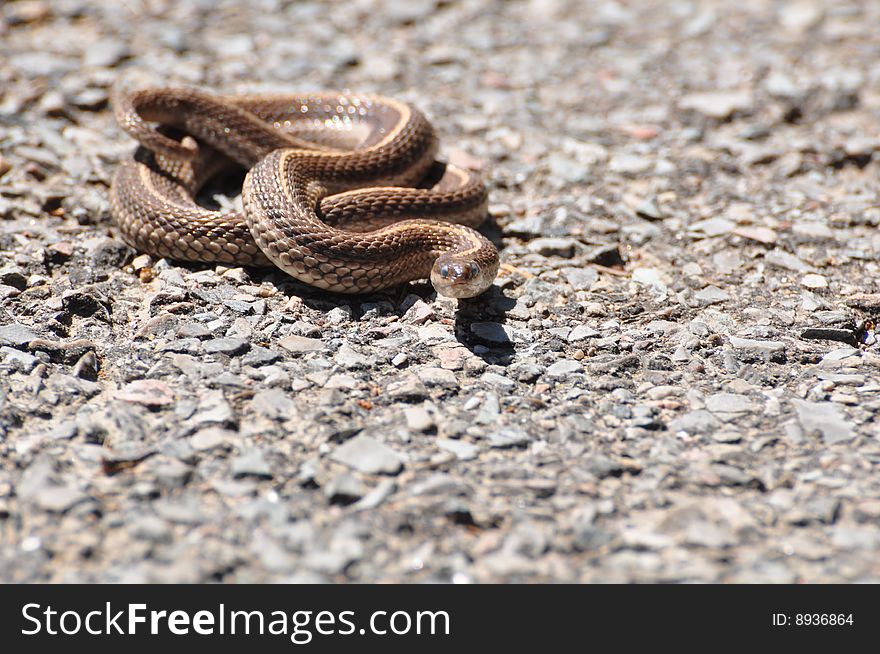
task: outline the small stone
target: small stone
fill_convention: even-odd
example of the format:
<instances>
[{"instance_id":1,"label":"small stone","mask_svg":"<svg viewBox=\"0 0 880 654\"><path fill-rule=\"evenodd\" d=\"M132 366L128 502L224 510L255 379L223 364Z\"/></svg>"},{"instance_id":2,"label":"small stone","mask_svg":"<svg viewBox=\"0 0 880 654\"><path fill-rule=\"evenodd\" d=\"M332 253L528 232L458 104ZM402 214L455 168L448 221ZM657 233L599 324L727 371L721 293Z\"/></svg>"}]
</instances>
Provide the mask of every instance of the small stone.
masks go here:
<instances>
[{"instance_id":1,"label":"small stone","mask_svg":"<svg viewBox=\"0 0 880 654\"><path fill-rule=\"evenodd\" d=\"M528 246L529 251L548 257L551 256L556 256L564 258L570 258L574 256L576 250L577 242L571 239L559 238L539 238L530 242Z\"/></svg>"},{"instance_id":2,"label":"small stone","mask_svg":"<svg viewBox=\"0 0 880 654\"><path fill-rule=\"evenodd\" d=\"M200 323L191 322L189 323L185 323L179 326L175 334L180 338L203 338L211 335L210 331L207 327Z\"/></svg>"},{"instance_id":3,"label":"small stone","mask_svg":"<svg viewBox=\"0 0 880 654\"><path fill-rule=\"evenodd\" d=\"M0 344L15 347L19 347L27 345L32 341L36 340L38 336L34 331L24 325L17 323L12 323L0 326Z\"/></svg>"},{"instance_id":4,"label":"small stone","mask_svg":"<svg viewBox=\"0 0 880 654\"><path fill-rule=\"evenodd\" d=\"M702 409L698 409L685 414L669 422L668 426L669 430L674 433L682 431L692 435L711 432L719 427L719 423L718 419L713 414L706 410Z\"/></svg>"},{"instance_id":5,"label":"small stone","mask_svg":"<svg viewBox=\"0 0 880 654\"><path fill-rule=\"evenodd\" d=\"M488 440L491 448L502 449L526 447L532 441L532 437L523 429L515 427L508 427L488 435Z\"/></svg>"},{"instance_id":6,"label":"small stone","mask_svg":"<svg viewBox=\"0 0 880 654\"><path fill-rule=\"evenodd\" d=\"M394 400L405 401L415 401L422 400L428 397L428 392L425 386L419 378L412 374L407 374L404 378L388 385L387 389L387 393L390 398Z\"/></svg>"},{"instance_id":7,"label":"small stone","mask_svg":"<svg viewBox=\"0 0 880 654\"><path fill-rule=\"evenodd\" d=\"M852 440L856 436L852 425L835 405L829 402L813 402L797 399L791 400L803 431L808 434L818 432L825 443L830 444Z\"/></svg>"},{"instance_id":8,"label":"small stone","mask_svg":"<svg viewBox=\"0 0 880 654\"><path fill-rule=\"evenodd\" d=\"M129 532L133 538L144 540L155 543L160 543L169 541L172 535L172 531L169 524L164 520L158 517L149 515L136 516L129 525Z\"/></svg>"},{"instance_id":9,"label":"small stone","mask_svg":"<svg viewBox=\"0 0 880 654\"><path fill-rule=\"evenodd\" d=\"M0 284L12 287L20 291L24 291L28 285L28 280L23 271L17 267L7 266L0 269Z\"/></svg>"},{"instance_id":10,"label":"small stone","mask_svg":"<svg viewBox=\"0 0 880 654\"><path fill-rule=\"evenodd\" d=\"M422 300L418 298L406 312L403 317L403 320L408 323L415 324L423 324L436 316L433 308Z\"/></svg>"},{"instance_id":11,"label":"small stone","mask_svg":"<svg viewBox=\"0 0 880 654\"><path fill-rule=\"evenodd\" d=\"M583 182L587 180L589 176L591 165L587 163L580 162L576 159L563 153L553 152L547 158L547 163L551 177L562 184L575 184Z\"/></svg>"},{"instance_id":12,"label":"small stone","mask_svg":"<svg viewBox=\"0 0 880 654\"><path fill-rule=\"evenodd\" d=\"M471 332L480 339L488 342L498 344L509 343L513 340L512 335L505 326L499 323L485 322L471 323Z\"/></svg>"},{"instance_id":13,"label":"small stone","mask_svg":"<svg viewBox=\"0 0 880 654\"><path fill-rule=\"evenodd\" d=\"M98 361L94 352L89 351L82 355L76 363L72 371L73 375L80 378L92 381L96 381L98 372Z\"/></svg>"},{"instance_id":14,"label":"small stone","mask_svg":"<svg viewBox=\"0 0 880 654\"><path fill-rule=\"evenodd\" d=\"M659 270L654 268L637 268L632 271L631 278L633 282L646 286L657 292L665 293L667 287Z\"/></svg>"},{"instance_id":15,"label":"small stone","mask_svg":"<svg viewBox=\"0 0 880 654\"><path fill-rule=\"evenodd\" d=\"M319 352L326 349L326 345L322 340L293 335L289 335L279 340L279 345L287 351L295 354L299 354L311 352Z\"/></svg>"},{"instance_id":16,"label":"small stone","mask_svg":"<svg viewBox=\"0 0 880 654\"><path fill-rule=\"evenodd\" d=\"M337 364L344 368L349 370L367 368L372 364L372 359L358 352L348 345L344 343L337 351L334 357Z\"/></svg>"},{"instance_id":17,"label":"small stone","mask_svg":"<svg viewBox=\"0 0 880 654\"><path fill-rule=\"evenodd\" d=\"M353 313L351 308L347 306L337 306L326 313L326 318L330 325L341 325L350 321L352 317Z\"/></svg>"},{"instance_id":18,"label":"small stone","mask_svg":"<svg viewBox=\"0 0 880 654\"><path fill-rule=\"evenodd\" d=\"M715 414L724 413L747 413L755 410L755 404L747 397L742 395L730 393L717 393L706 397L706 406L708 410Z\"/></svg>"},{"instance_id":19,"label":"small stone","mask_svg":"<svg viewBox=\"0 0 880 654\"><path fill-rule=\"evenodd\" d=\"M744 238L769 245L774 245L778 238L777 232L769 228L758 226L744 226L735 229L733 233Z\"/></svg>"},{"instance_id":20,"label":"small stone","mask_svg":"<svg viewBox=\"0 0 880 654\"><path fill-rule=\"evenodd\" d=\"M821 2L795 1L780 6L779 13L779 20L784 28L799 35L809 30L821 21L825 10Z\"/></svg>"},{"instance_id":21,"label":"small stone","mask_svg":"<svg viewBox=\"0 0 880 654\"><path fill-rule=\"evenodd\" d=\"M587 325L578 325L568 333L566 340L571 343L579 342L580 341L601 336L600 332Z\"/></svg>"},{"instance_id":22,"label":"small stone","mask_svg":"<svg viewBox=\"0 0 880 654\"><path fill-rule=\"evenodd\" d=\"M622 153L613 156L608 164L608 168L609 172L631 176L639 175L648 171L653 167L654 163L651 158L639 155Z\"/></svg>"},{"instance_id":23,"label":"small stone","mask_svg":"<svg viewBox=\"0 0 880 654\"><path fill-rule=\"evenodd\" d=\"M105 39L90 43L84 54L83 65L87 67L111 67L130 56L130 52L127 46L123 42L112 39Z\"/></svg>"},{"instance_id":24,"label":"small stone","mask_svg":"<svg viewBox=\"0 0 880 654\"><path fill-rule=\"evenodd\" d=\"M357 501L364 495L364 490L363 485L360 480L349 472L344 472L335 476L323 489L324 494L332 504L336 504L347 505Z\"/></svg>"},{"instance_id":25,"label":"small stone","mask_svg":"<svg viewBox=\"0 0 880 654\"><path fill-rule=\"evenodd\" d=\"M371 437L363 435L358 435L342 444L333 451L330 458L335 461L365 474L385 474L394 475L399 473L403 467L403 461L399 455L381 442Z\"/></svg>"},{"instance_id":26,"label":"small stone","mask_svg":"<svg viewBox=\"0 0 880 654\"><path fill-rule=\"evenodd\" d=\"M392 479L383 479L378 483L374 489L352 506L357 510L368 510L373 509L379 506L397 490L397 485Z\"/></svg>"},{"instance_id":27,"label":"small stone","mask_svg":"<svg viewBox=\"0 0 880 654\"><path fill-rule=\"evenodd\" d=\"M598 282L599 276L598 272L595 268L589 267L584 268L563 268L562 273L566 280L574 290L580 290L585 291L589 290Z\"/></svg>"},{"instance_id":28,"label":"small stone","mask_svg":"<svg viewBox=\"0 0 880 654\"><path fill-rule=\"evenodd\" d=\"M242 353L246 351L250 348L250 344L246 339L230 337L222 338L211 339L203 342L204 352L211 353L217 353L229 356L234 356Z\"/></svg>"},{"instance_id":29,"label":"small stone","mask_svg":"<svg viewBox=\"0 0 880 654\"><path fill-rule=\"evenodd\" d=\"M440 448L453 454L460 460L471 460L477 457L478 449L475 445L460 440L442 439L438 439L435 443Z\"/></svg>"},{"instance_id":30,"label":"small stone","mask_svg":"<svg viewBox=\"0 0 880 654\"><path fill-rule=\"evenodd\" d=\"M235 432L217 427L209 427L199 431L191 437L190 444L194 450L201 451L205 451L227 447L232 443L234 443L237 437Z\"/></svg>"},{"instance_id":31,"label":"small stone","mask_svg":"<svg viewBox=\"0 0 880 654\"><path fill-rule=\"evenodd\" d=\"M439 352L440 367L449 370L459 370L463 369L467 361L472 355L465 347L445 347Z\"/></svg>"},{"instance_id":32,"label":"small stone","mask_svg":"<svg viewBox=\"0 0 880 654\"><path fill-rule=\"evenodd\" d=\"M750 91L716 91L714 92L696 93L686 96L680 103L680 107L685 110L693 110L707 117L719 120L724 120L731 117L735 113L748 111L752 108L754 99Z\"/></svg>"},{"instance_id":33,"label":"small stone","mask_svg":"<svg viewBox=\"0 0 880 654\"><path fill-rule=\"evenodd\" d=\"M146 379L133 381L115 393L115 397L124 401L151 407L159 407L171 405L175 402L174 392L168 384L160 380Z\"/></svg>"},{"instance_id":34,"label":"small stone","mask_svg":"<svg viewBox=\"0 0 880 654\"><path fill-rule=\"evenodd\" d=\"M491 386L500 391L508 392L513 390L516 386L515 382L507 377L491 372L486 372L481 376L480 381L484 384Z\"/></svg>"},{"instance_id":35,"label":"small stone","mask_svg":"<svg viewBox=\"0 0 880 654\"><path fill-rule=\"evenodd\" d=\"M222 391L207 391L200 399L197 411L191 419L192 423L196 425L211 424L224 424L232 421L234 414L232 408L226 400Z\"/></svg>"},{"instance_id":36,"label":"small stone","mask_svg":"<svg viewBox=\"0 0 880 654\"><path fill-rule=\"evenodd\" d=\"M713 304L722 303L730 300L730 295L723 290L715 286L710 285L694 294L694 298L703 306L707 306Z\"/></svg>"},{"instance_id":37,"label":"small stone","mask_svg":"<svg viewBox=\"0 0 880 654\"><path fill-rule=\"evenodd\" d=\"M847 306L874 313L880 313L880 293L857 293L846 298L845 303Z\"/></svg>"},{"instance_id":38,"label":"small stone","mask_svg":"<svg viewBox=\"0 0 880 654\"><path fill-rule=\"evenodd\" d=\"M169 352L181 354L187 354L194 355L203 353L203 346L201 341L196 338L185 338L171 341L165 344L157 350L161 352Z\"/></svg>"},{"instance_id":39,"label":"small stone","mask_svg":"<svg viewBox=\"0 0 880 654\"><path fill-rule=\"evenodd\" d=\"M251 401L251 408L260 415L270 419L284 420L295 417L297 414L296 405L286 392L278 388L272 388L257 392Z\"/></svg>"},{"instance_id":40,"label":"small stone","mask_svg":"<svg viewBox=\"0 0 880 654\"><path fill-rule=\"evenodd\" d=\"M811 268L796 256L778 249L766 253L764 258L767 263L774 266L795 272L808 272Z\"/></svg>"},{"instance_id":41,"label":"small stone","mask_svg":"<svg viewBox=\"0 0 880 654\"><path fill-rule=\"evenodd\" d=\"M62 514L89 497L84 493L76 488L67 486L49 486L35 493L33 499L36 505L41 509L49 512Z\"/></svg>"},{"instance_id":42,"label":"small stone","mask_svg":"<svg viewBox=\"0 0 880 654\"><path fill-rule=\"evenodd\" d=\"M690 232L711 238L728 234L734 231L736 224L732 221L724 218L716 217L699 221L690 225L689 230Z\"/></svg>"},{"instance_id":43,"label":"small stone","mask_svg":"<svg viewBox=\"0 0 880 654\"><path fill-rule=\"evenodd\" d=\"M41 362L38 358L28 353L17 350L8 346L4 346L0 348L0 358L7 364L12 366L16 369L26 373L30 372L35 367Z\"/></svg>"},{"instance_id":44,"label":"small stone","mask_svg":"<svg viewBox=\"0 0 880 654\"><path fill-rule=\"evenodd\" d=\"M267 348L257 345L251 344L247 353L242 357L241 362L243 366L248 366L257 367L266 366L275 363L281 358L281 354Z\"/></svg>"},{"instance_id":45,"label":"small stone","mask_svg":"<svg viewBox=\"0 0 880 654\"><path fill-rule=\"evenodd\" d=\"M98 111L106 107L109 100L109 94L105 89L97 88L87 88L79 91L68 98L71 105L79 109L87 111Z\"/></svg>"},{"instance_id":46,"label":"small stone","mask_svg":"<svg viewBox=\"0 0 880 654\"><path fill-rule=\"evenodd\" d=\"M453 372L444 368L434 367L425 367L417 370L416 373L418 377L427 387L454 388L458 388L459 384L458 380Z\"/></svg>"},{"instance_id":47,"label":"small stone","mask_svg":"<svg viewBox=\"0 0 880 654\"><path fill-rule=\"evenodd\" d=\"M547 368L546 375L551 378L565 378L578 373L583 373L583 365L578 361L567 359L558 361Z\"/></svg>"},{"instance_id":48,"label":"small stone","mask_svg":"<svg viewBox=\"0 0 880 654\"><path fill-rule=\"evenodd\" d=\"M762 340L740 338L733 336L728 336L728 340L733 347L737 349L750 350L762 352L780 352L786 349L785 343L780 341Z\"/></svg>"},{"instance_id":49,"label":"small stone","mask_svg":"<svg viewBox=\"0 0 880 654\"><path fill-rule=\"evenodd\" d=\"M6 23L11 26L14 25L32 23L42 21L52 16L52 9L50 4L41 0L22 0L18 2L11 3L7 6L3 17Z\"/></svg>"},{"instance_id":50,"label":"small stone","mask_svg":"<svg viewBox=\"0 0 880 654\"><path fill-rule=\"evenodd\" d=\"M418 328L418 338L420 341L430 345L446 342L451 342L455 340L454 333L448 327L441 323L432 323Z\"/></svg>"},{"instance_id":51,"label":"small stone","mask_svg":"<svg viewBox=\"0 0 880 654\"><path fill-rule=\"evenodd\" d=\"M263 478L272 478L271 468L260 450L253 449L242 453L232 461L231 468L234 477L239 478L249 476Z\"/></svg>"},{"instance_id":52,"label":"small stone","mask_svg":"<svg viewBox=\"0 0 880 654\"><path fill-rule=\"evenodd\" d=\"M817 274L806 274L801 280L802 285L807 288L813 289L828 288L828 281L824 276Z\"/></svg>"},{"instance_id":53,"label":"small stone","mask_svg":"<svg viewBox=\"0 0 880 654\"><path fill-rule=\"evenodd\" d=\"M415 432L428 432L434 430L436 427L435 421L427 409L422 406L414 406L404 408L404 415L408 429Z\"/></svg>"}]
</instances>

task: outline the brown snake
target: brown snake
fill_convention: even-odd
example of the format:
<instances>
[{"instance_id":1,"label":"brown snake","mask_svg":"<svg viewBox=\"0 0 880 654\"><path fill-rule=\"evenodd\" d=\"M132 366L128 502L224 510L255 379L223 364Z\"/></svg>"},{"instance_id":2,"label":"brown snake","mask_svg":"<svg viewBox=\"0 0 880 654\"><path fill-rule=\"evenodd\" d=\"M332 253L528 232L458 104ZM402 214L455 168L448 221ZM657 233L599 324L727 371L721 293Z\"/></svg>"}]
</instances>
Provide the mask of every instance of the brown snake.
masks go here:
<instances>
[{"instance_id":1,"label":"brown snake","mask_svg":"<svg viewBox=\"0 0 880 654\"><path fill-rule=\"evenodd\" d=\"M112 212L125 240L140 251L177 260L253 265L274 264L297 279L315 287L343 293L366 293L429 277L438 293L456 298L473 297L490 287L498 271L498 254L493 244L474 229L485 218L487 194L483 183L468 171L434 162L438 140L428 120L414 107L388 98L339 94L217 96L194 90L165 88L114 93L114 110L120 126L142 144L133 160L123 162L114 176L110 193ZM199 205L194 197L204 182L230 160L248 169L242 191L244 215L235 211L212 211Z\"/></svg>"}]
</instances>

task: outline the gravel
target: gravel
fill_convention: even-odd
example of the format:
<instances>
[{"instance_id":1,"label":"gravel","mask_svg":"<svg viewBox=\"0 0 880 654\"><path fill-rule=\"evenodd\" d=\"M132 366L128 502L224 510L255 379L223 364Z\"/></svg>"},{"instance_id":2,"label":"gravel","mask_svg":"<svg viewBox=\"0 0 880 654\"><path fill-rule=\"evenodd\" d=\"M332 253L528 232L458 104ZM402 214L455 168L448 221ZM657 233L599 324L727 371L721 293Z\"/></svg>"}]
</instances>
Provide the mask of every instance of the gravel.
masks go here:
<instances>
[{"instance_id":1,"label":"gravel","mask_svg":"<svg viewBox=\"0 0 880 654\"><path fill-rule=\"evenodd\" d=\"M880 582L875 552L880 540L880 358L872 325L880 315L880 142L876 135L880 100L876 3L820 2L687 3L596 1L587 12L577 0L290 2L278 0L161 3L146 13L135 3L30 0L4 3L0 18L0 375L0 581L8 582L835 582ZM415 103L433 119L447 160L481 172L491 188L487 234L502 247L502 270L494 288L480 298L460 302L436 296L425 282L364 297L333 296L269 270L181 264L136 253L121 242L110 218L107 190L115 167L135 146L116 126L107 101L116 82L195 85L227 93L333 88L385 94ZM207 203L235 202L235 182L222 182Z\"/></svg>"}]
</instances>

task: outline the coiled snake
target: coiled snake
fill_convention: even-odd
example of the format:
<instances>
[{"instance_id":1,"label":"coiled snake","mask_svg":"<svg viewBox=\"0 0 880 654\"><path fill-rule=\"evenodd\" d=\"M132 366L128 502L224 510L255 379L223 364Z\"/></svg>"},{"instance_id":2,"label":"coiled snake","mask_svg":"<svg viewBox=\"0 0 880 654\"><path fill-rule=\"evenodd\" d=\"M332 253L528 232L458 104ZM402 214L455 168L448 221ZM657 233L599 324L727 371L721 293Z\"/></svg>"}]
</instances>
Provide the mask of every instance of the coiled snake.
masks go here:
<instances>
[{"instance_id":1,"label":"coiled snake","mask_svg":"<svg viewBox=\"0 0 880 654\"><path fill-rule=\"evenodd\" d=\"M112 212L124 239L142 252L178 260L253 265L273 264L306 284L340 293L366 293L429 277L439 294L460 298L477 296L491 285L498 271L498 253L492 243L473 229L485 218L487 194L482 182L466 170L434 162L438 140L428 120L413 106L387 98L340 94L217 96L191 89L165 88L114 92L113 105L119 125L142 144L134 158L121 164L113 177L110 194ZM195 201L198 189L230 159L248 169L242 189L243 212L208 210Z\"/></svg>"}]
</instances>

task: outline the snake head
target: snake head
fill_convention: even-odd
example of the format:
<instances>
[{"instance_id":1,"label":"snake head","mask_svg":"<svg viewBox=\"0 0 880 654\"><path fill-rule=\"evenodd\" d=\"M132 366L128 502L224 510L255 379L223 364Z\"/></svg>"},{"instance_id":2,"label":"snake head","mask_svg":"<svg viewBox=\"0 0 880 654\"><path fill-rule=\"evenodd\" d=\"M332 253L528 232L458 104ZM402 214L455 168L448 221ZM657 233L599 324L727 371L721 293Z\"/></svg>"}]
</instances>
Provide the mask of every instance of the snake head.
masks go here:
<instances>
[{"instance_id":1,"label":"snake head","mask_svg":"<svg viewBox=\"0 0 880 654\"><path fill-rule=\"evenodd\" d=\"M474 297L482 293L491 285L495 275L495 271L483 270L479 263L471 259L446 255L438 258L433 265L430 278L433 285L438 293L448 297L459 298L467 298Z\"/></svg>"}]
</instances>

